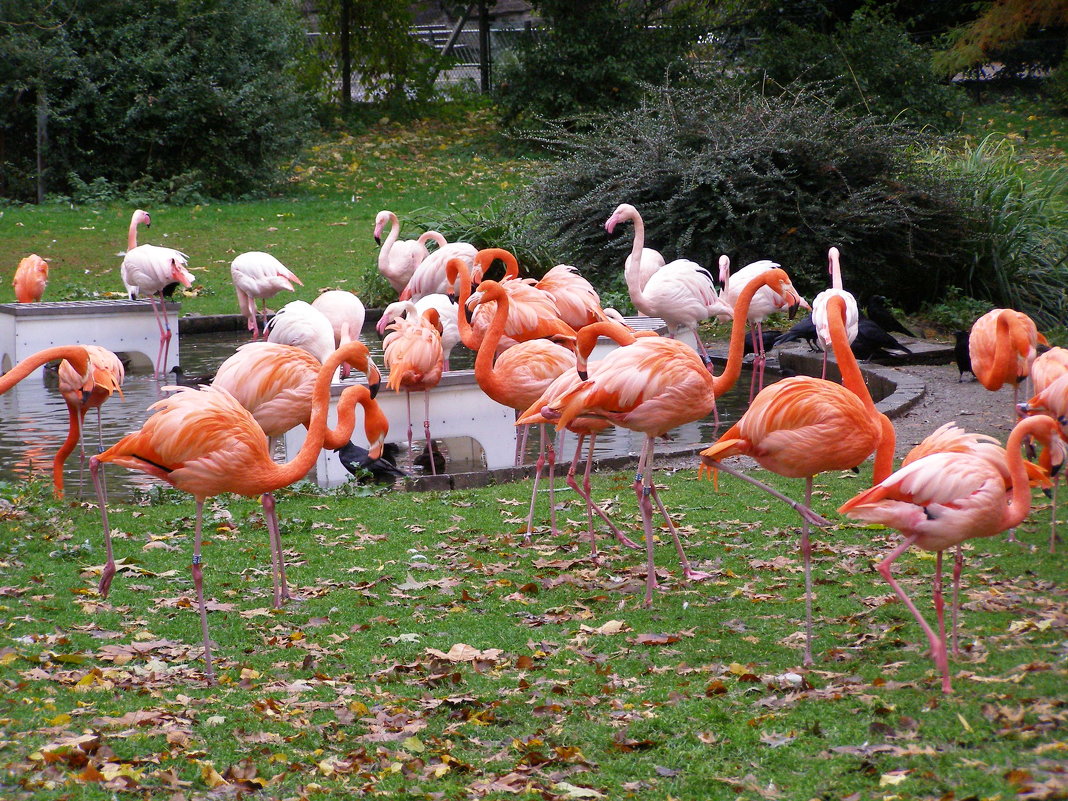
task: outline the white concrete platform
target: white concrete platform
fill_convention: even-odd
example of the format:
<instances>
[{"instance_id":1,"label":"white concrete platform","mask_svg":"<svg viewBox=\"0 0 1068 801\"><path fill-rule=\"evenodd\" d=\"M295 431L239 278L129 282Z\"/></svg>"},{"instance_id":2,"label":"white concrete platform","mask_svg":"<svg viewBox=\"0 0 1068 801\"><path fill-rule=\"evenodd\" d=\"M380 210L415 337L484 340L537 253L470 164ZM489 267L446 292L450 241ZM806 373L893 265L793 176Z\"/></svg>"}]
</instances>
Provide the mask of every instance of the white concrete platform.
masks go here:
<instances>
[{"instance_id":1,"label":"white concrete platform","mask_svg":"<svg viewBox=\"0 0 1068 801\"><path fill-rule=\"evenodd\" d=\"M159 329L150 302L146 300L107 300L27 303L23 304L0 304L0 370L5 372L23 359L47 347L77 344L94 344L104 347L129 360L132 370L153 370L159 347ZM168 301L166 307L171 323L172 335L165 372L179 363L179 338L177 320L181 304Z\"/></svg>"}]
</instances>

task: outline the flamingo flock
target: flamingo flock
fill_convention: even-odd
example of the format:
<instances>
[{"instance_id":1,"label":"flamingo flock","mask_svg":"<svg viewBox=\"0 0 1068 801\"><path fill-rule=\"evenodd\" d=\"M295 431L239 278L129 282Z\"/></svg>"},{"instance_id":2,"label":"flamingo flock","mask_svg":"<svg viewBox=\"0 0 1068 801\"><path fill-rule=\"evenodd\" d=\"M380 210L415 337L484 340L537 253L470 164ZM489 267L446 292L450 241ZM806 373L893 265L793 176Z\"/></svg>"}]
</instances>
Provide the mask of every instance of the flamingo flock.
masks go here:
<instances>
[{"instance_id":1,"label":"flamingo flock","mask_svg":"<svg viewBox=\"0 0 1068 801\"><path fill-rule=\"evenodd\" d=\"M655 485L656 442L678 426L714 413L717 398L737 383L748 342L755 355L749 410L701 453L699 475L724 473L754 484L798 512L805 587L804 664L813 665L811 530L833 522L813 501L813 477L829 471L855 470L872 455L871 485L837 507L841 516L898 530L902 536L875 568L912 615L925 636L944 693L952 692L942 593L942 553L956 546L951 610L953 651L956 655L962 542L1010 531L1029 516L1032 486L1053 489L1068 445L1068 352L1056 347L1038 355L1045 341L1025 314L998 308L974 323L967 350L976 378L991 391L1009 382L1014 388L1013 427L1006 444L948 425L934 432L894 470L895 426L876 407L850 345L858 330L858 303L843 286L838 247L827 249L830 285L809 307L779 263L762 259L732 273L726 254L719 261L720 290L709 270L687 259L668 260L645 244L645 223L636 208L623 202L603 224L610 234L623 222L632 222L634 235L622 272L635 308L664 321L668 336L632 330L618 312L602 307L596 289L571 265L557 265L541 279L523 278L516 256L500 248L481 249L428 230L416 240L400 240L398 215L382 210L374 223L379 270L399 297L380 317L388 388L408 395L408 456L414 448L410 393L423 391L426 453L436 455L430 426L429 393L448 368L449 352L461 342L476 352L474 375L483 393L516 413L516 427L541 426L541 446L524 540L533 541L535 501L543 463L549 462L550 534L558 533L553 497L555 446L548 427L578 435L567 483L585 503L591 558L598 560L594 514L607 524L620 546L638 548L591 498L589 481L594 437L613 425L645 436L633 484L645 547L645 608L653 605L657 588L654 513L662 518L678 555L683 581L699 582L711 576L689 562L677 525ZM260 497L268 530L275 606L295 598L287 582L274 492L305 476L322 448L358 454L360 463L374 464L383 454L389 424L375 399L382 376L359 337L367 312L356 294L331 289L309 302L294 300L269 316L266 300L304 284L271 254L252 251L233 259L231 277L252 341L237 349L206 387L165 387L143 426L106 448L98 426L99 453L88 460L97 496L106 555L97 592L106 598L116 569L102 470L106 463L144 472L191 494L196 502L191 571L200 616L206 679L214 678L203 583L203 504L221 492ZM81 441L85 414L123 391L124 365L104 347L88 344L46 348L0 376L0 394L49 361L60 360L60 390L69 408L69 433L54 462L55 493L62 497L62 463ZM163 296L175 285L191 286L188 256L171 248L137 244L137 228L152 223L147 211L133 213L120 275L129 295L149 297L161 331L154 374L163 375L171 333ZM764 385L763 323L775 312L793 312L811 307L814 339L835 356L842 380L793 376ZM894 563L913 546L935 553L933 626L893 574ZM717 376L698 325L711 318L732 322L728 358ZM40 300L47 278L47 263L29 256L20 265L14 281L20 303ZM728 461L740 455L783 477L806 479L803 500L794 499ZM274 439L299 424L308 429L304 445L288 463L272 459ZM337 425L329 430L330 385L352 368L366 375L366 383L346 387L337 401ZM351 444L357 404L362 408L367 449ZM619 346L593 363L590 355L602 336ZM591 441L582 484L574 478L586 439ZM501 280L481 280L497 260L506 266ZM1024 448L1042 448L1037 463L1023 459ZM1031 399L1020 402L1019 387L1032 380ZM694 346L678 339L686 331Z\"/></svg>"}]
</instances>

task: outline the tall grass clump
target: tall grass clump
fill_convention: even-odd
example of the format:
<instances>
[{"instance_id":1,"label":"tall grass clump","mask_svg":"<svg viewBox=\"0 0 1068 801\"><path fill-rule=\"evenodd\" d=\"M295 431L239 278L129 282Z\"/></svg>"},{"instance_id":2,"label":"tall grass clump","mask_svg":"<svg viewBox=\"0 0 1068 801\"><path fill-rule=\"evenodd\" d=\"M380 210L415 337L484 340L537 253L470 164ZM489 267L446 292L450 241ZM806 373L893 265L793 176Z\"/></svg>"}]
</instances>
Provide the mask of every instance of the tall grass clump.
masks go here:
<instances>
[{"instance_id":1,"label":"tall grass clump","mask_svg":"<svg viewBox=\"0 0 1068 801\"><path fill-rule=\"evenodd\" d=\"M1026 312L1042 329L1062 328L1068 324L1068 171L1065 167L1031 172L1016 161L1010 142L988 138L960 157L941 156L942 161L964 178L966 189L964 200L969 204L973 223L968 242L969 256L960 268L958 286L971 296Z\"/></svg>"},{"instance_id":2,"label":"tall grass clump","mask_svg":"<svg viewBox=\"0 0 1068 801\"><path fill-rule=\"evenodd\" d=\"M629 230L610 237L601 225L621 201L635 205L646 219L646 245L659 249L669 259L686 257L706 266L715 265L721 253L728 254L736 267L768 257L788 268L804 292L813 292L826 287L826 252L831 244L842 249L846 282L863 296L881 292L908 309L939 293L945 282L945 268L963 255L953 250L963 241L967 223L959 207L959 193L932 167L909 157L924 140L920 135L870 117L856 117L831 107L812 90L803 88L778 97L767 97L743 88L722 85L713 87L661 88L650 92L638 108L600 117L585 131L575 132L558 123L548 123L535 140L560 157L537 175L518 203L541 223L541 232L561 258L583 268L599 288L620 282L623 261L631 242Z\"/></svg>"}]
</instances>

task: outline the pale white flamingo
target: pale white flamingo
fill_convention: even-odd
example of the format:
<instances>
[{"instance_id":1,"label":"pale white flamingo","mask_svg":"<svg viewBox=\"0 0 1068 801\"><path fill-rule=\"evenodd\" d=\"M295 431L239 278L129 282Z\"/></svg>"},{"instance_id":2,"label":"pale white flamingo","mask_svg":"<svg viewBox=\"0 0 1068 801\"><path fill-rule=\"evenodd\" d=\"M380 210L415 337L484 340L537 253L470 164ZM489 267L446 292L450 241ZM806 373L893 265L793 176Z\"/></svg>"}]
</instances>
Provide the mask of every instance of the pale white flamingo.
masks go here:
<instances>
[{"instance_id":1,"label":"pale white flamingo","mask_svg":"<svg viewBox=\"0 0 1068 801\"><path fill-rule=\"evenodd\" d=\"M262 301L265 325L267 313L266 301L281 291L295 291L293 284L303 285L302 281L273 255L263 252L253 251L240 254L231 262L231 277L236 292L240 310L248 322L248 329L253 332L253 340L258 339L260 335L260 327L257 320L256 301Z\"/></svg>"},{"instance_id":2,"label":"pale white flamingo","mask_svg":"<svg viewBox=\"0 0 1068 801\"><path fill-rule=\"evenodd\" d=\"M439 248L446 244L445 236L435 231L428 231L421 234L417 240L399 240L400 226L396 213L388 210L382 210L376 216L374 230L374 241L381 246L378 257L378 269L398 294L402 292L418 266L429 254L426 243L433 240ZM384 242L381 238L382 231L386 225L391 226Z\"/></svg>"}]
</instances>

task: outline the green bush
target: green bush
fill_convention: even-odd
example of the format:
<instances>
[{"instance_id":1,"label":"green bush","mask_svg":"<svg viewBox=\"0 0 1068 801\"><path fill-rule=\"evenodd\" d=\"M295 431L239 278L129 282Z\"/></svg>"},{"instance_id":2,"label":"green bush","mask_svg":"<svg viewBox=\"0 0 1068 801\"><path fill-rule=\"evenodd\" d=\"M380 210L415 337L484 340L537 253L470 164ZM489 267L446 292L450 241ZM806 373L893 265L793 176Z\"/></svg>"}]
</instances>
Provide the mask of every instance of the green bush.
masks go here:
<instances>
[{"instance_id":1,"label":"green bush","mask_svg":"<svg viewBox=\"0 0 1068 801\"><path fill-rule=\"evenodd\" d=\"M838 111L803 89L781 97L768 97L723 85L715 88L662 89L648 96L640 108L600 117L593 131L575 133L553 124L538 139L562 157L536 177L514 213L530 215L558 258L580 267L600 290L621 286L622 263L631 243L630 230L609 237L602 225L619 202L635 204L646 220L646 245L660 249L668 259L684 257L712 267L723 252L738 266L769 257L786 267L809 295L827 286L826 253L831 244L841 248L846 285L863 298L875 293L886 295L908 310L944 292L952 266L965 256L960 247L967 222L958 206L959 192L939 175L933 165L916 164L908 155L919 142L917 133L867 117L857 118Z\"/></svg>"},{"instance_id":2,"label":"green bush","mask_svg":"<svg viewBox=\"0 0 1068 801\"><path fill-rule=\"evenodd\" d=\"M930 126L939 131L953 130L959 126L964 105L963 91L942 82L934 71L929 53L913 42L904 26L886 14L862 8L847 22L839 24L831 33L821 33L791 22L782 22L775 28L766 32L750 57L757 71L771 81L768 91L799 82L826 86L838 107L847 107L886 120L900 120L915 126Z\"/></svg>"},{"instance_id":3,"label":"green bush","mask_svg":"<svg viewBox=\"0 0 1068 801\"><path fill-rule=\"evenodd\" d=\"M536 4L546 21L546 29L518 38L516 48L496 65L496 96L506 125L525 126L539 119L571 118L590 109L603 110L634 105L641 97L641 81L660 80L666 72L689 69L684 57L693 43L704 33L695 2L678 3L670 12L661 12L662 1L625 2L621 0L544 0Z\"/></svg>"},{"instance_id":4,"label":"green bush","mask_svg":"<svg viewBox=\"0 0 1068 801\"><path fill-rule=\"evenodd\" d=\"M0 127L3 131L0 194L14 199L31 199L34 194L38 107L47 108L46 183L49 193L98 193L109 184L115 193L138 192L194 200L205 195L230 197L264 193L278 183L280 166L299 150L310 119L308 98L298 90L293 70L303 47L303 33L292 4L261 0L165 0L155 3L113 0L86 3L75 0L36 0L3 4L2 44L8 57L0 61Z\"/></svg>"},{"instance_id":5,"label":"green bush","mask_svg":"<svg viewBox=\"0 0 1068 801\"><path fill-rule=\"evenodd\" d=\"M1058 112L1063 115L1068 115L1068 49L1060 63L1053 71L1045 85L1045 91L1053 102Z\"/></svg>"}]
</instances>

